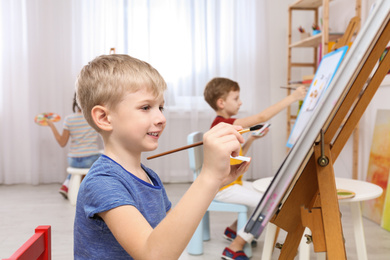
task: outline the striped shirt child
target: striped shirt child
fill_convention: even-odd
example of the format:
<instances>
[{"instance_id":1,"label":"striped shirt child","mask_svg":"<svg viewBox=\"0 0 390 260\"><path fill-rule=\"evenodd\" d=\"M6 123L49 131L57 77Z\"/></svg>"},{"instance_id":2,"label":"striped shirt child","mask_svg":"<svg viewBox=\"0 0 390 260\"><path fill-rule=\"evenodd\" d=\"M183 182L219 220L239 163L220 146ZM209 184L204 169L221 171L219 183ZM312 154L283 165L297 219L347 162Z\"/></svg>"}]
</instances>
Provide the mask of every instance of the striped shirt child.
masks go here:
<instances>
[{"instance_id":1,"label":"striped shirt child","mask_svg":"<svg viewBox=\"0 0 390 260\"><path fill-rule=\"evenodd\" d=\"M66 129L70 132L71 140L69 154L68 152L68 157L85 157L97 154L99 153L97 142L98 134L87 122L84 117L82 113L76 113L66 117L64 123L64 129Z\"/></svg>"}]
</instances>

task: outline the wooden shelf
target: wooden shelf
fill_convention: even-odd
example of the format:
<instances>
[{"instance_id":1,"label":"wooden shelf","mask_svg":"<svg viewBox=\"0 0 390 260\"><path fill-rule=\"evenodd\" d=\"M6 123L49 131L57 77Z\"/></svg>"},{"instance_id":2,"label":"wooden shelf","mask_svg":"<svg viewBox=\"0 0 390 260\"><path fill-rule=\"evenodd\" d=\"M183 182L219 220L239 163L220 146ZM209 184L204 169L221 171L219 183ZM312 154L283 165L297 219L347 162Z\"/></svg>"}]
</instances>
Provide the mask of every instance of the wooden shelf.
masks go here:
<instances>
[{"instance_id":1,"label":"wooden shelf","mask_svg":"<svg viewBox=\"0 0 390 260\"><path fill-rule=\"evenodd\" d=\"M311 63L303 63L293 62L295 63L291 63L291 67L313 67L317 64Z\"/></svg>"},{"instance_id":2,"label":"wooden shelf","mask_svg":"<svg viewBox=\"0 0 390 260\"><path fill-rule=\"evenodd\" d=\"M351 33L358 32L360 27L361 11L361 4L362 0L355 0L355 8L356 16L352 18L345 33L331 33L329 31L329 3L338 1L326 0L295 0L289 7L288 12L287 59L288 66L287 73L287 83L285 87L281 87L287 89L286 94L290 95L292 91L299 86L298 82L293 80L299 75L311 69L313 70L312 74L315 74L318 66L318 60L329 52L329 42L337 42L333 47L348 43L351 41ZM321 18L321 33L293 42L292 40L292 36L296 31L292 29L293 21L293 13L296 12L300 15L304 15L306 13L313 17L313 24L318 24ZM293 112L290 105L287 109L287 138L289 138L290 133L297 117ZM355 167L357 160L357 155L358 139L358 131L355 131L354 135L353 170L353 177L357 176L357 167ZM294 62L297 55L300 59L302 57L302 53L293 51L294 48L305 48L303 52L309 52L311 59L303 59L305 62ZM296 72L302 72L299 74Z\"/></svg>"},{"instance_id":3,"label":"wooden shelf","mask_svg":"<svg viewBox=\"0 0 390 260\"><path fill-rule=\"evenodd\" d=\"M309 9L315 9L323 5L323 0L298 0L289 6L291 7L289 8L294 9L304 9L302 10ZM331 1L333 0L329 0Z\"/></svg>"},{"instance_id":4,"label":"wooden shelf","mask_svg":"<svg viewBox=\"0 0 390 260\"><path fill-rule=\"evenodd\" d=\"M322 42L322 33L319 33L319 34L306 38L302 40L289 45L290 48L301 47L318 47ZM343 36L343 33L330 33L329 36L329 41L335 41Z\"/></svg>"}]
</instances>

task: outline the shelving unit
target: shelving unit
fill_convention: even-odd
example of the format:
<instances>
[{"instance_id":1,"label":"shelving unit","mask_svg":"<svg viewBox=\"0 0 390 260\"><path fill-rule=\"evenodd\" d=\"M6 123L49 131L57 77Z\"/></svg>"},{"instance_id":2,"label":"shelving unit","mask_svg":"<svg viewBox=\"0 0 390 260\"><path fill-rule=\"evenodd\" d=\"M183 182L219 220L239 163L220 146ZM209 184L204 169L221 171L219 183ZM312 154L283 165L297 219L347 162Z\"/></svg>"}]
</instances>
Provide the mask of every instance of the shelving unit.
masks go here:
<instances>
[{"instance_id":1,"label":"shelving unit","mask_svg":"<svg viewBox=\"0 0 390 260\"><path fill-rule=\"evenodd\" d=\"M288 64L287 75L287 95L290 95L297 86L297 84L291 84L293 75L292 74L293 68L311 69L313 74L316 72L318 64L318 51L321 50L321 57L327 54L329 42L334 42L341 38L345 33L339 33L329 32L329 4L332 0L297 0L288 7L288 55L287 60ZM314 16L313 23L318 25L320 8L322 6L322 22L321 33L300 40L296 42L292 42L293 23L293 15L294 11L306 11L311 12ZM293 48L306 48L308 52L312 52L313 59L308 62L297 62L293 61ZM354 146L353 150L353 177L357 179L357 166L358 144L358 129L355 129L353 141ZM287 128L287 139L289 135L297 117L296 113L293 112L291 106L287 108L287 120L286 124ZM356 16L361 17L361 0L355 0L355 8ZM338 0L334 0L335 3Z\"/></svg>"},{"instance_id":2,"label":"shelving unit","mask_svg":"<svg viewBox=\"0 0 390 260\"><path fill-rule=\"evenodd\" d=\"M318 47L322 42L322 33L315 35L304 39L298 42L293 43L289 46L290 48L303 47ZM335 41L344 35L341 33L332 33L330 34L329 35L329 41Z\"/></svg>"}]
</instances>

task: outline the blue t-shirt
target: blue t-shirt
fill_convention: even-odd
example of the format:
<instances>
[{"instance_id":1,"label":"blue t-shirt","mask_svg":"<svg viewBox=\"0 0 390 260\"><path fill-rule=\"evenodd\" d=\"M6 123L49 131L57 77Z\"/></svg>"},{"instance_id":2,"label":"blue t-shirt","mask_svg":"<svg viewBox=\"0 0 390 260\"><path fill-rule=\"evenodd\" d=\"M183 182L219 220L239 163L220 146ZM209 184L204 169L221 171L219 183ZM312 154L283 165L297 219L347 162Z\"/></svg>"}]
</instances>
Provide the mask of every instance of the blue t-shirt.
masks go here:
<instances>
[{"instance_id":1,"label":"blue t-shirt","mask_svg":"<svg viewBox=\"0 0 390 260\"><path fill-rule=\"evenodd\" d=\"M78 195L74 228L74 259L133 259L121 246L117 241L103 220L97 214L117 207L123 205L131 205L137 208L154 229L162 220L171 207L171 203L168 198L165 190L161 181L156 173L145 166L141 165L148 175L154 185L152 185L140 179L124 169L123 167L103 154L93 165L81 184Z\"/></svg>"}]
</instances>

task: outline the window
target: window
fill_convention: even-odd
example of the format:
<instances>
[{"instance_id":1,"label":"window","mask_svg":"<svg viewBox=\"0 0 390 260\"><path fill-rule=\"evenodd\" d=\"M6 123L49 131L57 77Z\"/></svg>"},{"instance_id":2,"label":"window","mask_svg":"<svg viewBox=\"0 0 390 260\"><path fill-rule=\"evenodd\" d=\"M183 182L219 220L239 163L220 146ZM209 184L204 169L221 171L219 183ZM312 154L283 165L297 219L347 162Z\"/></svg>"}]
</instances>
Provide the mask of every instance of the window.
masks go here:
<instances>
[{"instance_id":1,"label":"window","mask_svg":"<svg viewBox=\"0 0 390 260\"><path fill-rule=\"evenodd\" d=\"M115 47L117 53L125 53L148 62L159 71L167 83L166 103L169 108L193 109L194 104L199 109L210 109L203 99L203 89L209 80L217 76L222 76L238 80L240 71L236 66L254 67L257 50L256 39L256 1L197 1L156 0L144 1L93 1L74 2L80 7L83 16L80 33L83 49L83 65L94 57L109 52L110 48Z\"/></svg>"}]
</instances>

